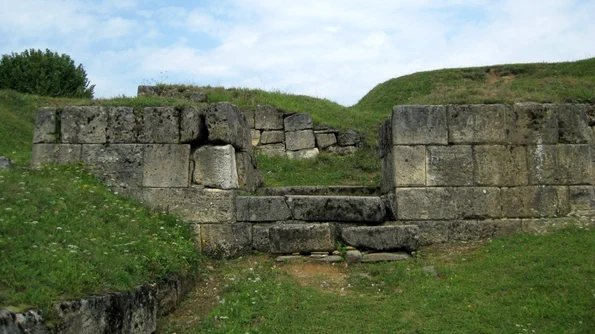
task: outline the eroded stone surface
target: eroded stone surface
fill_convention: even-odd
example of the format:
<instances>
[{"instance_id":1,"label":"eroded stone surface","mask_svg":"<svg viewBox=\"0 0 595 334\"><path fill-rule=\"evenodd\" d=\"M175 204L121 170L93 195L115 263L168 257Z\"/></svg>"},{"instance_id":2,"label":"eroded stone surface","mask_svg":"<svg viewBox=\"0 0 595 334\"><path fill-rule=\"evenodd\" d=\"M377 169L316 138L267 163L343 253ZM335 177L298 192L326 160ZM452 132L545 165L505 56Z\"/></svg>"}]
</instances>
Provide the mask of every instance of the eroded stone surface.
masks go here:
<instances>
[{"instance_id":1,"label":"eroded stone surface","mask_svg":"<svg viewBox=\"0 0 595 334\"><path fill-rule=\"evenodd\" d=\"M311 130L300 130L298 131L285 132L285 146L288 151L294 151L315 148L315 141L314 132Z\"/></svg>"},{"instance_id":2,"label":"eroded stone surface","mask_svg":"<svg viewBox=\"0 0 595 334\"><path fill-rule=\"evenodd\" d=\"M62 143L83 144L101 144L106 143L106 138L108 119L108 114L105 107L95 106L89 106L87 107L66 107L61 111L60 126Z\"/></svg>"},{"instance_id":3,"label":"eroded stone surface","mask_svg":"<svg viewBox=\"0 0 595 334\"><path fill-rule=\"evenodd\" d=\"M262 106L258 106L255 111L255 129L264 130L283 130L284 124L283 113L271 106L264 105Z\"/></svg>"},{"instance_id":4,"label":"eroded stone surface","mask_svg":"<svg viewBox=\"0 0 595 334\"><path fill-rule=\"evenodd\" d=\"M222 189L237 189L239 185L238 180L238 176L236 167L235 148L231 145L223 146L202 146L192 154L192 158L195 163L194 176L194 182L208 187Z\"/></svg>"},{"instance_id":5,"label":"eroded stone surface","mask_svg":"<svg viewBox=\"0 0 595 334\"><path fill-rule=\"evenodd\" d=\"M406 145L435 144L446 145L448 142L448 136L446 116L446 110L444 106L414 106L401 105L393 107L392 120L392 136L394 145Z\"/></svg>"},{"instance_id":6,"label":"eroded stone surface","mask_svg":"<svg viewBox=\"0 0 595 334\"><path fill-rule=\"evenodd\" d=\"M108 110L108 122L106 138L108 143L127 143L132 144L137 142L139 129L138 116L137 112L132 107L110 107Z\"/></svg>"},{"instance_id":7,"label":"eroded stone surface","mask_svg":"<svg viewBox=\"0 0 595 334\"><path fill-rule=\"evenodd\" d=\"M319 149L323 149L336 144L338 142L334 133L316 133L316 130L315 133L316 144Z\"/></svg>"},{"instance_id":8,"label":"eroded stone surface","mask_svg":"<svg viewBox=\"0 0 595 334\"><path fill-rule=\"evenodd\" d=\"M75 163L83 159L81 153L82 149L82 145L74 144L34 144L33 147L31 157L31 168L38 169L44 165L51 164L62 164Z\"/></svg>"},{"instance_id":9,"label":"eroded stone surface","mask_svg":"<svg viewBox=\"0 0 595 334\"><path fill-rule=\"evenodd\" d=\"M483 145L478 145L473 147L473 151L475 184L479 185L496 186L519 186L528 184L528 174L526 154L526 148L523 146Z\"/></svg>"},{"instance_id":10,"label":"eroded stone surface","mask_svg":"<svg viewBox=\"0 0 595 334\"><path fill-rule=\"evenodd\" d=\"M294 219L310 221L319 221L372 222L383 222L386 216L386 210L383 202L379 197L363 196L354 197L346 196L288 196L287 203L292 211Z\"/></svg>"},{"instance_id":11,"label":"eroded stone surface","mask_svg":"<svg viewBox=\"0 0 595 334\"><path fill-rule=\"evenodd\" d=\"M249 253L252 248L252 225L244 223L237 223L233 224L201 224L201 248L203 253L216 258L226 258L233 257Z\"/></svg>"},{"instance_id":12,"label":"eroded stone surface","mask_svg":"<svg viewBox=\"0 0 595 334\"><path fill-rule=\"evenodd\" d=\"M309 114L301 113L298 113L285 117L284 121L284 125L285 131L295 131L309 129L313 129L313 122L312 118Z\"/></svg>"},{"instance_id":13,"label":"eroded stone surface","mask_svg":"<svg viewBox=\"0 0 595 334\"><path fill-rule=\"evenodd\" d=\"M34 134L33 143L57 143L59 139L60 133L59 125L58 120L59 116L58 113L58 109L54 108L40 108L38 112L36 117L35 128Z\"/></svg>"},{"instance_id":14,"label":"eroded stone surface","mask_svg":"<svg viewBox=\"0 0 595 334\"><path fill-rule=\"evenodd\" d=\"M97 177L108 186L123 187L141 187L143 183L143 153L145 145L135 144L123 144L103 145L91 144L82 146L82 158L86 167Z\"/></svg>"},{"instance_id":15,"label":"eroded stone surface","mask_svg":"<svg viewBox=\"0 0 595 334\"><path fill-rule=\"evenodd\" d=\"M255 158L248 152L236 152L236 160L238 180L238 185L239 189L250 192L253 192L264 183L264 177L261 172L257 168L257 162Z\"/></svg>"},{"instance_id":16,"label":"eroded stone surface","mask_svg":"<svg viewBox=\"0 0 595 334\"><path fill-rule=\"evenodd\" d=\"M466 186L473 185L473 159L471 146L467 145L455 145L453 146L428 146L426 158L427 172L426 184L429 186Z\"/></svg>"},{"instance_id":17,"label":"eroded stone surface","mask_svg":"<svg viewBox=\"0 0 595 334\"><path fill-rule=\"evenodd\" d=\"M396 225L392 226L372 226L350 227L341 229L341 236L345 243L360 249L369 249L379 251L388 251L402 249L409 251L416 250L419 246L418 226L413 225Z\"/></svg>"},{"instance_id":18,"label":"eroded stone surface","mask_svg":"<svg viewBox=\"0 0 595 334\"><path fill-rule=\"evenodd\" d=\"M282 224L273 226L269 229L270 243L270 248L272 253L285 254L289 254L297 252L328 251L335 250L335 245L334 234L332 225L325 223L321 224Z\"/></svg>"},{"instance_id":19,"label":"eroded stone surface","mask_svg":"<svg viewBox=\"0 0 595 334\"><path fill-rule=\"evenodd\" d=\"M180 119L180 112L172 107L148 107L143 109L139 133L139 142L144 143L164 143L177 144L180 140L180 129L179 125Z\"/></svg>"},{"instance_id":20,"label":"eroded stone surface","mask_svg":"<svg viewBox=\"0 0 595 334\"><path fill-rule=\"evenodd\" d=\"M236 198L237 212L237 221L266 222L290 220L292 216L291 212L285 201L285 197L277 196L241 196Z\"/></svg>"},{"instance_id":21,"label":"eroded stone surface","mask_svg":"<svg viewBox=\"0 0 595 334\"><path fill-rule=\"evenodd\" d=\"M263 131L260 140L260 144L264 145L268 144L283 143L285 139L285 133L282 131Z\"/></svg>"},{"instance_id":22,"label":"eroded stone surface","mask_svg":"<svg viewBox=\"0 0 595 334\"><path fill-rule=\"evenodd\" d=\"M237 150L241 151L252 152L251 137L250 129L248 125L244 114L233 104L226 102L220 102L209 105L205 110L206 118L206 124L208 131L208 143L220 145L230 144Z\"/></svg>"},{"instance_id":23,"label":"eroded stone surface","mask_svg":"<svg viewBox=\"0 0 595 334\"><path fill-rule=\"evenodd\" d=\"M172 188L170 191L169 211L178 214L185 220L198 223L232 223L236 221L235 217L236 211L235 202L236 192L232 190L210 189L197 186L193 186L188 188Z\"/></svg>"},{"instance_id":24,"label":"eroded stone surface","mask_svg":"<svg viewBox=\"0 0 595 334\"><path fill-rule=\"evenodd\" d=\"M143 186L148 187L188 187L190 182L189 172L190 154L190 145L158 144L150 144L145 146L144 153Z\"/></svg>"}]
</instances>

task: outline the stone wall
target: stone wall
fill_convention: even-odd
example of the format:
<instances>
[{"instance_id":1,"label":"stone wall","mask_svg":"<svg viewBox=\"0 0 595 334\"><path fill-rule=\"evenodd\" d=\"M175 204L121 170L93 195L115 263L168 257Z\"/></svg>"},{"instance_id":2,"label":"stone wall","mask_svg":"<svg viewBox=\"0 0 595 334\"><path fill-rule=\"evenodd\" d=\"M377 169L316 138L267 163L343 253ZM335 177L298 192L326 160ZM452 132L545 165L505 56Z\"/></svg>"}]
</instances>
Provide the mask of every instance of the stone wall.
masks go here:
<instances>
[{"instance_id":1,"label":"stone wall","mask_svg":"<svg viewBox=\"0 0 595 334\"><path fill-rule=\"evenodd\" d=\"M391 118L380 127L380 141L379 154L382 159L382 191L392 197L391 204L394 208L396 221L418 225L423 239L428 243L447 240L446 234L455 226L459 233L474 237L519 231L525 226L543 224L546 217L595 216L594 186L595 182L594 124L590 118L593 108L588 105L561 105L525 103L509 105L394 106Z\"/></svg>"}]
</instances>

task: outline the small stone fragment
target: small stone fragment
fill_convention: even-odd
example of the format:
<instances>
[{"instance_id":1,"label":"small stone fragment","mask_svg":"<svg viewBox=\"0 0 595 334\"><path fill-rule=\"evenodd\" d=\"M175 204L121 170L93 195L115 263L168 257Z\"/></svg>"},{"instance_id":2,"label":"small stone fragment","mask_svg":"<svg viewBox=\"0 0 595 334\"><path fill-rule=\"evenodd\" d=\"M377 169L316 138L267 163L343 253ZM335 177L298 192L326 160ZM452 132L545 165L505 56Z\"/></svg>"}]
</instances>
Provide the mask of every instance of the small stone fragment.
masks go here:
<instances>
[{"instance_id":1,"label":"small stone fragment","mask_svg":"<svg viewBox=\"0 0 595 334\"><path fill-rule=\"evenodd\" d=\"M353 249L347 251L344 256L345 260L348 264L357 263L361 262L363 256L361 252L355 249Z\"/></svg>"},{"instance_id":2,"label":"small stone fragment","mask_svg":"<svg viewBox=\"0 0 595 334\"><path fill-rule=\"evenodd\" d=\"M399 261L412 259L410 255L406 253L370 253L372 254L367 254L363 255L362 262L365 263L371 263L389 261Z\"/></svg>"}]
</instances>

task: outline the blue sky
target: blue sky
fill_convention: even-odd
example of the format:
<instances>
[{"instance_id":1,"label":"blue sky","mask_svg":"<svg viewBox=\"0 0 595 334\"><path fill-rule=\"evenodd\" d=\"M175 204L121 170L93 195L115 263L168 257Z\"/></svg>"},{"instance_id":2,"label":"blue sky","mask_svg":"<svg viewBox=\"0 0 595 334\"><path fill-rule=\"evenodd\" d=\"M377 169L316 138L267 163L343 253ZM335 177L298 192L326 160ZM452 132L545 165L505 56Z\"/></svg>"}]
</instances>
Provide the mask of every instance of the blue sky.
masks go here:
<instances>
[{"instance_id":1,"label":"blue sky","mask_svg":"<svg viewBox=\"0 0 595 334\"><path fill-rule=\"evenodd\" d=\"M567 61L595 57L595 0L505 0L499 1L477 0L326 0L283 1L279 0L159 1L149 0L0 0L0 54L19 53L28 48L45 49L67 54L85 67L89 79L95 86L95 97L134 96L139 84L171 83L256 88L327 98L345 105L352 105L377 84L394 77L424 70L509 63Z\"/></svg>"}]
</instances>

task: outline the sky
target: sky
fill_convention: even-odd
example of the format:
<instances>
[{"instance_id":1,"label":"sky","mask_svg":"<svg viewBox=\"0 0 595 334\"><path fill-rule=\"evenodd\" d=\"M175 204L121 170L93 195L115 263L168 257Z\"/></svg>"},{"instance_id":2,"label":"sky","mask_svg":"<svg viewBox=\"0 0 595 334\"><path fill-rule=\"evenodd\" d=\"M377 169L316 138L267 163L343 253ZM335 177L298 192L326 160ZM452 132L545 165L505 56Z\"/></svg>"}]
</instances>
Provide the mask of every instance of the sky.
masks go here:
<instances>
[{"instance_id":1,"label":"sky","mask_svg":"<svg viewBox=\"0 0 595 334\"><path fill-rule=\"evenodd\" d=\"M346 106L353 105L376 85L392 78L420 71L448 68L514 63L570 61L595 57L595 0L298 0L211 0L202 1L180 0L164 1L144 0L0 0L0 54L20 53L32 48L67 54L78 64L82 64L91 83L95 85L95 97L135 96L138 85L183 84L252 88L326 98Z\"/></svg>"}]
</instances>

